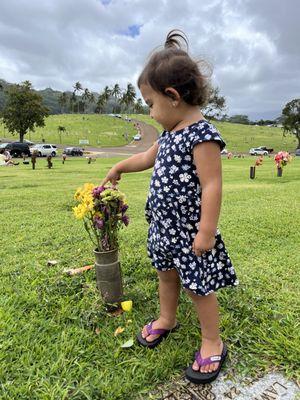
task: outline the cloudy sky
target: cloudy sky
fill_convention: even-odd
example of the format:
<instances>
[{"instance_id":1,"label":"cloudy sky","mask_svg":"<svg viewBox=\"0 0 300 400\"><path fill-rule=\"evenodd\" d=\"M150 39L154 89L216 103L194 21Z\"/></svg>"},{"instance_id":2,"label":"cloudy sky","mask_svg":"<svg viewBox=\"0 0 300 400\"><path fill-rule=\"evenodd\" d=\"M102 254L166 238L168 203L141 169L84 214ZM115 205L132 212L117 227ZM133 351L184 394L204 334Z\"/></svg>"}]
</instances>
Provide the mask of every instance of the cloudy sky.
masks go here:
<instances>
[{"instance_id":1,"label":"cloudy sky","mask_svg":"<svg viewBox=\"0 0 300 400\"><path fill-rule=\"evenodd\" d=\"M135 83L148 54L155 47L163 44L167 32L175 27L183 30L189 38L191 55L196 58L204 58L214 65L213 82L227 99L228 114L247 114L252 119L277 117L285 103L300 96L300 0L292 0L122 0L0 0L0 78L10 82L31 81L36 89L51 88L61 90L71 90L74 83L79 80L83 86L98 92L106 85L118 83L124 88L128 82Z\"/></svg>"}]
</instances>

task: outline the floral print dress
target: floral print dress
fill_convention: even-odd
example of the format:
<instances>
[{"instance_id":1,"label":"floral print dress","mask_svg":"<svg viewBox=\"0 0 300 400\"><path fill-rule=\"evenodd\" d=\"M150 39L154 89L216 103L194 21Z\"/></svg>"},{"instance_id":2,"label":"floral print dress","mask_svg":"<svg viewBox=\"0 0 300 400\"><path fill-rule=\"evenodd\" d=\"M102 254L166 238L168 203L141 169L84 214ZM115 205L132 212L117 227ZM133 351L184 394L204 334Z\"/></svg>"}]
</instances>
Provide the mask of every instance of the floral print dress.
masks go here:
<instances>
[{"instance_id":1,"label":"floral print dress","mask_svg":"<svg viewBox=\"0 0 300 400\"><path fill-rule=\"evenodd\" d=\"M165 271L176 268L181 280L183 287L199 295L206 295L226 286L234 286L238 284L235 272L219 231L215 234L216 242L214 248L197 257L192 250L193 241L197 233L201 212L201 187L196 171L196 167L193 162L193 148L196 144L209 141L214 141L220 145L220 149L224 148L225 144L219 133L213 125L204 120L202 120L183 129L176 131L164 131L158 140L159 146L150 185L145 212L146 218L149 224L148 241L148 254L154 267L161 271Z\"/></svg>"}]
</instances>

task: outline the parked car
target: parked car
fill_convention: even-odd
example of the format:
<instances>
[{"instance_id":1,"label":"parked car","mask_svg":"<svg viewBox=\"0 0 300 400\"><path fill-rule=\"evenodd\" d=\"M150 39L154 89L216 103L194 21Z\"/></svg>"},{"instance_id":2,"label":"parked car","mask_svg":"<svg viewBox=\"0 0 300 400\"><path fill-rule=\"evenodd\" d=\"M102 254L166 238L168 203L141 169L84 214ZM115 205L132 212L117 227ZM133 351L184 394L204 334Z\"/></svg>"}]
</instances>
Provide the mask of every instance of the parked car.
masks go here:
<instances>
[{"instance_id":1,"label":"parked car","mask_svg":"<svg viewBox=\"0 0 300 400\"><path fill-rule=\"evenodd\" d=\"M4 153L5 150L8 150L10 153L12 157L21 157L23 153L24 154L27 156L30 156L30 149L27 143L16 142L13 142L9 143L2 143L0 146L0 153Z\"/></svg>"},{"instance_id":2,"label":"parked car","mask_svg":"<svg viewBox=\"0 0 300 400\"><path fill-rule=\"evenodd\" d=\"M83 154L83 150L81 148L77 147L69 147L65 148L63 152L67 155L76 156L82 156Z\"/></svg>"},{"instance_id":3,"label":"parked car","mask_svg":"<svg viewBox=\"0 0 300 400\"><path fill-rule=\"evenodd\" d=\"M53 157L57 155L57 147L56 145L48 144L35 144L35 145L30 147L30 150L31 154L36 151L39 157L51 155Z\"/></svg>"},{"instance_id":4,"label":"parked car","mask_svg":"<svg viewBox=\"0 0 300 400\"><path fill-rule=\"evenodd\" d=\"M34 145L34 142L30 141L31 140L24 139L24 142L28 144L30 146Z\"/></svg>"},{"instance_id":5,"label":"parked car","mask_svg":"<svg viewBox=\"0 0 300 400\"><path fill-rule=\"evenodd\" d=\"M296 149L295 154L295 156L300 156L300 149Z\"/></svg>"},{"instance_id":6,"label":"parked car","mask_svg":"<svg viewBox=\"0 0 300 400\"><path fill-rule=\"evenodd\" d=\"M259 155L267 155L269 154L267 150L263 150L260 148L252 148L249 150L249 154L252 155L256 156Z\"/></svg>"},{"instance_id":7,"label":"parked car","mask_svg":"<svg viewBox=\"0 0 300 400\"><path fill-rule=\"evenodd\" d=\"M265 146L260 146L256 148L259 149L267 151L269 153L271 153L275 150L272 148L268 148Z\"/></svg>"},{"instance_id":8,"label":"parked car","mask_svg":"<svg viewBox=\"0 0 300 400\"><path fill-rule=\"evenodd\" d=\"M137 141L141 140L141 135L139 134L135 134L137 135L133 136L133 138L136 142Z\"/></svg>"}]
</instances>

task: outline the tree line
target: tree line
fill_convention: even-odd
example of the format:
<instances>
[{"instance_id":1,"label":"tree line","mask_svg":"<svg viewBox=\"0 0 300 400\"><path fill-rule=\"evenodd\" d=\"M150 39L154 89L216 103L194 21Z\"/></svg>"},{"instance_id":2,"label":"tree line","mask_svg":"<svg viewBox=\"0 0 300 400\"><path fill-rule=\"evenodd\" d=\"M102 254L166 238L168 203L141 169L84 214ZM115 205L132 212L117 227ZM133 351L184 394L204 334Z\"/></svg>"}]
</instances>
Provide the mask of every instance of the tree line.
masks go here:
<instances>
[{"instance_id":1,"label":"tree line","mask_svg":"<svg viewBox=\"0 0 300 400\"><path fill-rule=\"evenodd\" d=\"M62 92L58 99L58 102L61 108L61 113L69 112L74 113L85 113L88 105L93 105L93 112L98 113L106 113L110 111L114 113L146 113L147 111L146 107L144 106L141 98L138 98L134 87L131 83L128 83L126 88L121 88L119 84L117 83L111 87L107 86L98 94L94 93L87 88L85 89L79 81L74 84L72 92Z\"/></svg>"}]
</instances>

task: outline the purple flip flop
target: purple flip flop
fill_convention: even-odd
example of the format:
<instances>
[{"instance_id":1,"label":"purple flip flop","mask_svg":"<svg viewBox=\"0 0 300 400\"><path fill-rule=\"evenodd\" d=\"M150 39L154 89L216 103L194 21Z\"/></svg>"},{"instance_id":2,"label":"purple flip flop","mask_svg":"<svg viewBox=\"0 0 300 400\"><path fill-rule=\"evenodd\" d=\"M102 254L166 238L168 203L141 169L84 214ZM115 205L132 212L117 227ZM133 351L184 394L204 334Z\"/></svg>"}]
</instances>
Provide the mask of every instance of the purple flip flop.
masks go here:
<instances>
[{"instance_id":1,"label":"purple flip flop","mask_svg":"<svg viewBox=\"0 0 300 400\"><path fill-rule=\"evenodd\" d=\"M165 329L153 329L152 326L155 320L152 320L148 325L147 323L146 327L148 335L160 335L159 337L149 343L146 339L147 338L143 338L141 332L137 335L137 340L139 344L143 346L151 349L155 347L160 344L160 342L170 334L178 329L180 325L177 323L175 327L169 330Z\"/></svg>"},{"instance_id":2,"label":"purple flip flop","mask_svg":"<svg viewBox=\"0 0 300 400\"><path fill-rule=\"evenodd\" d=\"M217 378L228 353L227 346L223 343L223 349L221 355L217 355L206 358L202 358L199 351L195 353L195 359L200 367L208 365L214 363L219 362L219 365L216 371L205 373L200 372L200 370L196 371L192 369L192 364L187 368L185 374L187 379L192 382L196 384L205 384L213 381Z\"/></svg>"}]
</instances>

